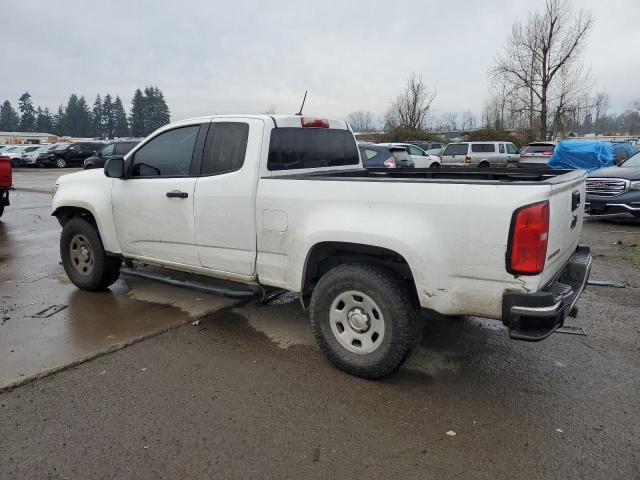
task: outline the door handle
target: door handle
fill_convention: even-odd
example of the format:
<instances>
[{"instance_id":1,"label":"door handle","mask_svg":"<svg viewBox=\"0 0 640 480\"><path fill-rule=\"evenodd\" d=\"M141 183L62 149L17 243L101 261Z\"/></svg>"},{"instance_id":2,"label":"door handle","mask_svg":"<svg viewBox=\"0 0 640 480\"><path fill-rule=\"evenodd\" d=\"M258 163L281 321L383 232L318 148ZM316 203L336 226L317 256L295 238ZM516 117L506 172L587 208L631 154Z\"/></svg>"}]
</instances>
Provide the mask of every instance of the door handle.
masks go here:
<instances>
[{"instance_id":1,"label":"door handle","mask_svg":"<svg viewBox=\"0 0 640 480\"><path fill-rule=\"evenodd\" d=\"M188 197L188 193L177 190L173 190L171 191L166 193L166 197L171 198L181 198L183 199Z\"/></svg>"}]
</instances>

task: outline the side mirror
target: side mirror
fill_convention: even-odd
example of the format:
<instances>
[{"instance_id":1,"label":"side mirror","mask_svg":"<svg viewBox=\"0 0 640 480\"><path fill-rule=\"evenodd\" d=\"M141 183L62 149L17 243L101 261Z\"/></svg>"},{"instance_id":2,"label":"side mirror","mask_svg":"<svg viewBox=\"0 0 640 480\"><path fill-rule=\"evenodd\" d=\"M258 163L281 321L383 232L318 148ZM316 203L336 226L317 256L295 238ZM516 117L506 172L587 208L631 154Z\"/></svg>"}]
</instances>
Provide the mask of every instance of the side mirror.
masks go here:
<instances>
[{"instance_id":1,"label":"side mirror","mask_svg":"<svg viewBox=\"0 0 640 480\"><path fill-rule=\"evenodd\" d=\"M118 158L111 158L106 161L104 167L104 173L106 177L113 178L124 178L125 170L124 157Z\"/></svg>"}]
</instances>

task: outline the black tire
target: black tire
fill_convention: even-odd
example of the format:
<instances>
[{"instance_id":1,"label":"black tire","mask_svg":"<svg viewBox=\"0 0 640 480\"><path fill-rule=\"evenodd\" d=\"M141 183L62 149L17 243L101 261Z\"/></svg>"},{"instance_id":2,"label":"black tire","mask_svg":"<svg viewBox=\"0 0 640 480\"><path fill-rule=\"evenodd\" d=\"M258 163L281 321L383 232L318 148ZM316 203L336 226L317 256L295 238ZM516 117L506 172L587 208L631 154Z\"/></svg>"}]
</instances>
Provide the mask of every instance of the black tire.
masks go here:
<instances>
[{"instance_id":1,"label":"black tire","mask_svg":"<svg viewBox=\"0 0 640 480\"><path fill-rule=\"evenodd\" d=\"M441 164L439 163L432 163L429 168L440 168L441 166Z\"/></svg>"},{"instance_id":2,"label":"black tire","mask_svg":"<svg viewBox=\"0 0 640 480\"><path fill-rule=\"evenodd\" d=\"M0 205L0 216L1 218L4 212L5 205Z\"/></svg>"},{"instance_id":3,"label":"black tire","mask_svg":"<svg viewBox=\"0 0 640 480\"><path fill-rule=\"evenodd\" d=\"M75 217L66 222L63 228L60 240L60 250L63 266L67 275L74 285L83 290L92 291L102 291L114 283L119 278L121 262L120 258L106 255L103 245L96 227L81 217ZM78 243L89 250L86 260L82 264L78 260Z\"/></svg>"},{"instance_id":4,"label":"black tire","mask_svg":"<svg viewBox=\"0 0 640 480\"><path fill-rule=\"evenodd\" d=\"M478 166L478 168L489 168L490 166L491 165L487 162L481 162Z\"/></svg>"},{"instance_id":5,"label":"black tire","mask_svg":"<svg viewBox=\"0 0 640 480\"><path fill-rule=\"evenodd\" d=\"M406 284L391 271L379 266L367 264L345 264L334 268L325 274L316 285L311 298L310 313L313 334L321 350L333 365L349 374L370 379L379 379L391 373L400 367L420 338L420 332L417 309ZM345 295L351 295L352 291L362 292L374 302L384 325L382 338L375 350L365 353L355 353L345 348L334 332L330 313L336 302ZM351 323L348 312L344 318ZM352 327L345 323L344 329ZM334 312L340 307L338 302ZM353 307L350 312L358 309Z\"/></svg>"}]
</instances>

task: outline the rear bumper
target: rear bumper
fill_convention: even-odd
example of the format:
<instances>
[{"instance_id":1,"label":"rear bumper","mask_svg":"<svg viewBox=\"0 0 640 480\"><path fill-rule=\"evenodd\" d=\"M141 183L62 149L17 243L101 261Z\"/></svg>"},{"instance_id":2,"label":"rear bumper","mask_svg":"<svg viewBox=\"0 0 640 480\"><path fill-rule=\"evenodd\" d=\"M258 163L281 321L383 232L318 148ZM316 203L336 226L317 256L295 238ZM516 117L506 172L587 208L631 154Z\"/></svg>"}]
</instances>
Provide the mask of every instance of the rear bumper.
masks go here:
<instances>
[{"instance_id":1,"label":"rear bumper","mask_svg":"<svg viewBox=\"0 0 640 480\"><path fill-rule=\"evenodd\" d=\"M575 316L576 311L575 307L578 300L587 283L591 271L592 259L589 247L583 246L578 246L574 254L555 278L538 292L532 293L506 292L503 297L502 322L508 327L510 337L515 340L532 341L539 341L546 338L564 324L565 318L569 315Z\"/></svg>"}]
</instances>

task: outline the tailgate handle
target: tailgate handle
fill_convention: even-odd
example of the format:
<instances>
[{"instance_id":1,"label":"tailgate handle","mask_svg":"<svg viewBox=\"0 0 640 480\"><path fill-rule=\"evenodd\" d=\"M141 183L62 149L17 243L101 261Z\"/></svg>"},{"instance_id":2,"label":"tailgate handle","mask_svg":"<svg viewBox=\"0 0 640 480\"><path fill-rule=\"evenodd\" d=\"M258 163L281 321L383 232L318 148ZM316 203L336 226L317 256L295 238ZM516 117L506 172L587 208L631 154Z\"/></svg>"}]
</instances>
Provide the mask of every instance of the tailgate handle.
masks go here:
<instances>
[{"instance_id":1,"label":"tailgate handle","mask_svg":"<svg viewBox=\"0 0 640 480\"><path fill-rule=\"evenodd\" d=\"M581 202L581 196L580 191L575 190L572 194L572 198L571 209L572 213L574 211L580 206Z\"/></svg>"}]
</instances>

